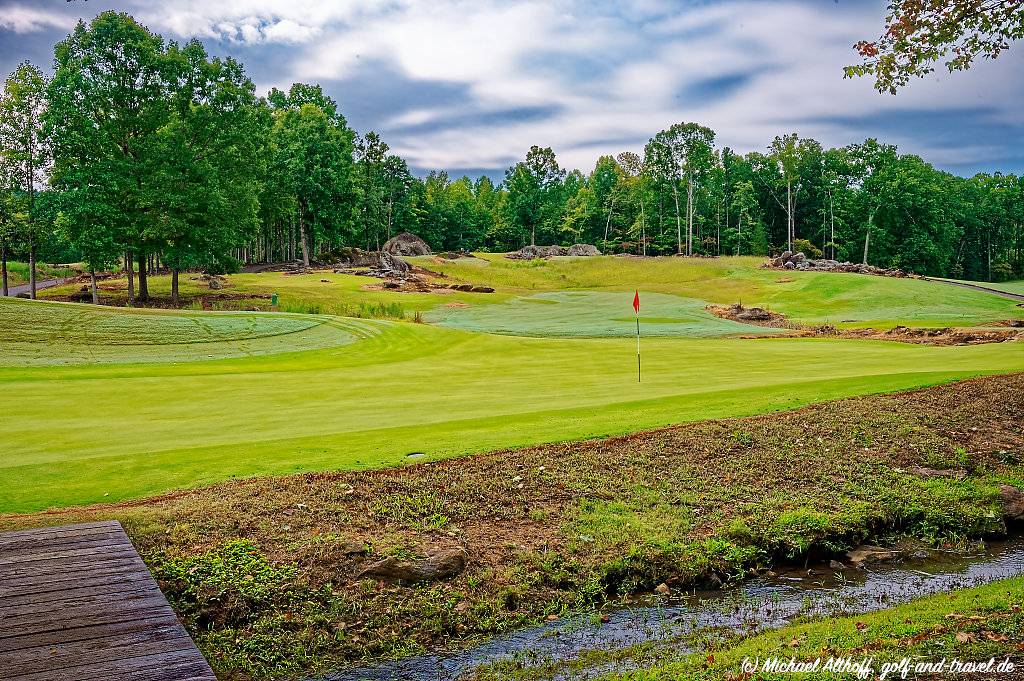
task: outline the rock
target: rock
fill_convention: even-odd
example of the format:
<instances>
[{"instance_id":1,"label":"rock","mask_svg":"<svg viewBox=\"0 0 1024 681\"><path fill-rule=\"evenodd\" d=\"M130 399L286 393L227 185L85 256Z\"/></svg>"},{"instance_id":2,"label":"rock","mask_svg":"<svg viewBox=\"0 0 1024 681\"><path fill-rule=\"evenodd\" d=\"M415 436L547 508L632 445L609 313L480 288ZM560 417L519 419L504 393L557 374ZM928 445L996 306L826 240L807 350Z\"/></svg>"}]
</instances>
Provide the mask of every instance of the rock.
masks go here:
<instances>
[{"instance_id":1,"label":"rock","mask_svg":"<svg viewBox=\"0 0 1024 681\"><path fill-rule=\"evenodd\" d=\"M406 561L393 556L369 565L357 575L357 579L379 579L385 581L409 584L428 581L438 581L451 578L459 574L465 569L468 559L468 552L463 547L438 551L419 561Z\"/></svg>"},{"instance_id":2,"label":"rock","mask_svg":"<svg viewBox=\"0 0 1024 681\"><path fill-rule=\"evenodd\" d=\"M506 258L528 260L568 255L570 249L566 247L557 245L545 246L528 245L518 250L506 254Z\"/></svg>"},{"instance_id":3,"label":"rock","mask_svg":"<svg viewBox=\"0 0 1024 681\"><path fill-rule=\"evenodd\" d=\"M394 255L386 251L381 251L379 258L379 263L381 271L387 276L394 276L403 277L410 272L411 268L409 263Z\"/></svg>"},{"instance_id":4,"label":"rock","mask_svg":"<svg viewBox=\"0 0 1024 681\"><path fill-rule=\"evenodd\" d=\"M861 545L847 552L846 556L853 565L857 567L876 562L894 559L900 556L899 551L871 545Z\"/></svg>"},{"instance_id":5,"label":"rock","mask_svg":"<svg viewBox=\"0 0 1024 681\"><path fill-rule=\"evenodd\" d=\"M474 293L493 293L495 288L483 286L474 286L469 290Z\"/></svg>"},{"instance_id":6,"label":"rock","mask_svg":"<svg viewBox=\"0 0 1024 681\"><path fill-rule=\"evenodd\" d=\"M805 254L801 252L798 252L792 255L791 261L797 264L803 263L807 260Z\"/></svg>"},{"instance_id":7,"label":"rock","mask_svg":"<svg viewBox=\"0 0 1024 681\"><path fill-rule=\"evenodd\" d=\"M26 292L20 292L22 293L18 293L15 297L21 299L30 299L30 294Z\"/></svg>"},{"instance_id":8,"label":"rock","mask_svg":"<svg viewBox=\"0 0 1024 681\"><path fill-rule=\"evenodd\" d=\"M785 269L789 269L791 270L796 268L795 264L791 261L787 261L786 263L785 261L784 267Z\"/></svg>"},{"instance_id":9,"label":"rock","mask_svg":"<svg viewBox=\"0 0 1024 681\"><path fill-rule=\"evenodd\" d=\"M998 488L1003 505L1003 514L1006 519L1011 521L1018 522L1024 521L1024 492L1012 485L1002 485Z\"/></svg>"},{"instance_id":10,"label":"rock","mask_svg":"<svg viewBox=\"0 0 1024 681\"><path fill-rule=\"evenodd\" d=\"M958 469L941 470L924 467L916 466L908 469L909 473L928 479L937 478L944 478L961 479L966 477L966 471Z\"/></svg>"},{"instance_id":11,"label":"rock","mask_svg":"<svg viewBox=\"0 0 1024 681\"><path fill-rule=\"evenodd\" d=\"M215 278L211 278L209 282L209 288L212 290L219 290L223 288L223 286L219 279Z\"/></svg>"},{"instance_id":12,"label":"rock","mask_svg":"<svg viewBox=\"0 0 1024 681\"><path fill-rule=\"evenodd\" d=\"M666 583L661 583L655 588L654 592L659 595L664 596L668 596L671 594L671 590Z\"/></svg>"},{"instance_id":13,"label":"rock","mask_svg":"<svg viewBox=\"0 0 1024 681\"><path fill-rule=\"evenodd\" d=\"M771 313L759 307L743 308L735 315L737 319L748 321L771 321L772 317Z\"/></svg>"},{"instance_id":14,"label":"rock","mask_svg":"<svg viewBox=\"0 0 1024 681\"><path fill-rule=\"evenodd\" d=\"M583 257L598 256L602 253L594 246L589 244L574 244L568 248L567 255L570 256Z\"/></svg>"},{"instance_id":15,"label":"rock","mask_svg":"<svg viewBox=\"0 0 1024 681\"><path fill-rule=\"evenodd\" d=\"M846 569L846 565L841 562L833 559L834 560L830 560L829 565L830 569L837 570L842 570Z\"/></svg>"},{"instance_id":16,"label":"rock","mask_svg":"<svg viewBox=\"0 0 1024 681\"><path fill-rule=\"evenodd\" d=\"M384 243L382 247L382 254L385 253L396 256L417 256L430 255L432 252L429 246L424 240L417 236L408 232L401 232Z\"/></svg>"}]
</instances>

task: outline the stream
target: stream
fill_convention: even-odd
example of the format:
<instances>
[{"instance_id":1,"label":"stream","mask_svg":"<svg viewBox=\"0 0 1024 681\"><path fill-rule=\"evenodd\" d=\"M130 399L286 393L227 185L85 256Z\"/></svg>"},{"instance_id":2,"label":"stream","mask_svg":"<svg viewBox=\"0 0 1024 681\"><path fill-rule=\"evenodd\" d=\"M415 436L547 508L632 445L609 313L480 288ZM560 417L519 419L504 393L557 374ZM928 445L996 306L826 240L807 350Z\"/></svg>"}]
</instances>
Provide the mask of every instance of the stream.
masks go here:
<instances>
[{"instance_id":1,"label":"stream","mask_svg":"<svg viewBox=\"0 0 1024 681\"><path fill-rule=\"evenodd\" d=\"M804 570L783 571L773 577L759 577L719 591L689 593L660 600L647 596L632 603L604 611L609 621L601 624L594 616L565 617L539 626L499 636L479 646L460 651L428 654L373 666L344 670L328 675L324 681L451 681L469 677L474 668L509 660L523 667L570 661L590 651L615 651L646 643L661 644L680 654L690 651L685 638L709 630L749 633L779 627L800 616L857 614L882 609L928 595L966 588L1024 574L1024 537L993 543L967 553L932 552L928 555L872 565L865 569L830 570L827 565L811 566L813 575ZM593 678L609 672L630 669L631 655L616 661L571 671L571 679ZM566 675L543 678L570 678Z\"/></svg>"}]
</instances>

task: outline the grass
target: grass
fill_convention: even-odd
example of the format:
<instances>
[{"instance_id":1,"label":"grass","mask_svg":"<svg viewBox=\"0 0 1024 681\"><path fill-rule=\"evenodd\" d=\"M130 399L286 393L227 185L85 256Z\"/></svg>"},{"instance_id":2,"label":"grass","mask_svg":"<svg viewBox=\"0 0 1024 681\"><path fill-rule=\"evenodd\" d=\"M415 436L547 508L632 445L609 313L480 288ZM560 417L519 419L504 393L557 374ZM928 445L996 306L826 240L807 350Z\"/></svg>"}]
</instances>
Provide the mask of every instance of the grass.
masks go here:
<instances>
[{"instance_id":1,"label":"grass","mask_svg":"<svg viewBox=\"0 0 1024 681\"><path fill-rule=\"evenodd\" d=\"M620 292L560 291L513 298L501 304L465 306L446 306L427 315L426 319L451 328L517 335L551 337L615 337L632 336L636 328L629 294ZM641 303L643 313L640 317L641 332L645 337L664 336L672 337L707 338L745 335L750 336L779 335L784 331L721 319L708 312L703 301L656 293L645 293Z\"/></svg>"},{"instance_id":2,"label":"grass","mask_svg":"<svg viewBox=\"0 0 1024 681\"><path fill-rule=\"evenodd\" d=\"M44 302L28 303L18 300L0 298L0 316L12 324L0 344L5 350L0 366L73 365L145 362L187 362L202 359L264 355L343 345L370 331L357 322L325 317L234 312L213 315L187 311L135 310Z\"/></svg>"},{"instance_id":3,"label":"grass","mask_svg":"<svg viewBox=\"0 0 1024 681\"><path fill-rule=\"evenodd\" d=\"M906 657L911 679L932 671L937 679L950 675L949 671L923 665L955 660L984 664L994 658L997 665L1007 659L1017 661L1013 668L1020 670L1021 642L1024 638L1024 576L955 592L927 597L892 608L856 616L830 618L792 625L711 648L678 661L661 664L653 668L626 674L602 677L609 681L674 681L681 679L733 681L742 678L744 662L762 667L771 658L812 663L821 658L820 667L813 673L759 672L754 678L766 681L798 678L831 679L854 679L856 673L825 671L828 658L849 657L855 662L870 659L874 673L859 678L877 678L888 669L885 679L902 678L901 661ZM1005 671L992 674L990 678L1016 677ZM967 672L964 678L981 675Z\"/></svg>"},{"instance_id":4,"label":"grass","mask_svg":"<svg viewBox=\"0 0 1024 681\"><path fill-rule=\"evenodd\" d=\"M449 261L430 257L412 259L417 263L461 281L497 287L499 291L520 295L563 290L634 291L664 293L720 304L759 305L787 315L794 322L809 324L829 323L837 326L890 328L900 324L911 326L965 326L1024 316L1013 302L987 293L953 287L937 282L840 273L784 271L761 269L763 258L727 257L712 259L688 259L669 257L642 259L618 257L567 258L533 261L510 260L499 254L481 254L481 258Z\"/></svg>"},{"instance_id":5,"label":"grass","mask_svg":"<svg viewBox=\"0 0 1024 681\"><path fill-rule=\"evenodd\" d=\"M43 263L37 263L37 281L41 281L49 279L73 277L79 273L73 269L68 267L62 267L50 265ZM29 283L30 275L29 267L28 263L10 261L7 263L8 269L8 282L11 287Z\"/></svg>"},{"instance_id":6,"label":"grass","mask_svg":"<svg viewBox=\"0 0 1024 681\"><path fill-rule=\"evenodd\" d=\"M977 375L1024 370L1024 347L1017 343L956 347L915 346L888 342L780 338L763 340L651 338L644 341L645 382L638 384L633 339L522 338L471 333L419 324L338 319L294 333L250 340L181 344L177 332L186 321L200 321L224 337L269 325L269 331L292 327L294 318L190 313L115 311L110 320L89 324L86 337L63 331L65 318L30 302L11 300L0 309L9 328L33 328L33 335L58 341L25 343L6 335L0 342L0 388L8 396L33 395L0 415L6 455L0 463L0 511L23 511L130 498L242 476L277 475L302 471L356 469L398 464L413 450L440 457L546 442L619 434L686 421L763 413L851 395L914 388ZM327 348L267 354L292 349L293 336ZM101 313L93 308L57 306L87 314ZM165 333L166 344L154 344Z\"/></svg>"},{"instance_id":7,"label":"grass","mask_svg":"<svg viewBox=\"0 0 1024 681\"><path fill-rule=\"evenodd\" d=\"M346 664L416 654L440 645L463 645L553 616L589 610L665 581L678 591L713 577L729 583L781 560L825 559L863 541L884 542L909 534L943 548L1004 530L996 486L1001 483L1024 485L1024 376L978 379L906 394L854 398L773 415L699 423L613 439L552 445L381 470L243 480L151 500L0 518L0 530L113 518L120 520L220 679L309 678ZM468 550L467 570L450 580L407 586L356 578L364 566L391 555L407 561L453 546ZM962 465L964 478L923 479L910 472L914 465Z\"/></svg>"}]
</instances>

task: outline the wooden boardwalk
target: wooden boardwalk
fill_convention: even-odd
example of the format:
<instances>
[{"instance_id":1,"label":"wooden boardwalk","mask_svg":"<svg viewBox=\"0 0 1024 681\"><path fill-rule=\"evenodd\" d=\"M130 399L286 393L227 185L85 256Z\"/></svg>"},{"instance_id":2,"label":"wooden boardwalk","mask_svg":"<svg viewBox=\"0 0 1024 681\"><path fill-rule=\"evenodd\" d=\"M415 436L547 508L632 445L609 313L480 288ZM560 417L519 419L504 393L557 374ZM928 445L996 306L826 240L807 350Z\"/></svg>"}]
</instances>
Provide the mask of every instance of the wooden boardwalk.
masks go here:
<instances>
[{"instance_id":1,"label":"wooden boardwalk","mask_svg":"<svg viewBox=\"0 0 1024 681\"><path fill-rule=\"evenodd\" d=\"M119 523L112 521L0 534L0 679L15 681L75 681L110 679L118 681L216 681L212 671L180 623Z\"/></svg>"}]
</instances>

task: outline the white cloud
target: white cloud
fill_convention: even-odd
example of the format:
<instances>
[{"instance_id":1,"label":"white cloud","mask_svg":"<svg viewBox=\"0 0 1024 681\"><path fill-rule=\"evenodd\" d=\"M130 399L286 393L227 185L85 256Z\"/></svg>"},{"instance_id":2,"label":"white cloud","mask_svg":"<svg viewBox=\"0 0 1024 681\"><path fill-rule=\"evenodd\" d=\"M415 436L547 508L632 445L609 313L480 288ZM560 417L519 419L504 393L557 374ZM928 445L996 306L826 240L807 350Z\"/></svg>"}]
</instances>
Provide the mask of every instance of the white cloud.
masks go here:
<instances>
[{"instance_id":1,"label":"white cloud","mask_svg":"<svg viewBox=\"0 0 1024 681\"><path fill-rule=\"evenodd\" d=\"M856 59L850 45L879 31L884 11L883 0L861 3L739 0L676 2L669 0L644 0L632 3L597 3L584 0L333 0L99 0L69 5L75 10L43 11L21 2L0 7L0 26L22 33L71 24L71 11L87 16L110 7L128 10L153 30L175 37L199 37L248 46L279 44L274 53L275 82L260 82L266 88L293 80L366 82L386 64L407 84L437 84L438 92L462 93L420 102L400 87L381 82L371 96L355 89L337 93L343 109L355 102L376 113L371 126L383 130L390 146L417 167L493 167L522 156L530 144L552 145L565 165L589 169L599 153L615 153L632 144L635 151L655 132L675 122L693 120L717 129L720 142L741 151L764 148L774 135L792 130L834 146L876 135L936 162L952 164L980 161L999 155L991 141L938 139L929 128L886 127L897 111L937 112L970 108L985 110L990 125L1018 126L1024 94L1021 49L1014 48L996 63L980 63L970 72L915 82L896 97L876 94L867 80L843 80L842 67ZM500 112L534 108L555 112L547 116L495 118Z\"/></svg>"},{"instance_id":2,"label":"white cloud","mask_svg":"<svg viewBox=\"0 0 1024 681\"><path fill-rule=\"evenodd\" d=\"M22 5L14 5L12 6L0 7L0 29L8 30L20 34L24 34L53 28L62 29L69 29L75 25L76 18L66 13Z\"/></svg>"}]
</instances>

